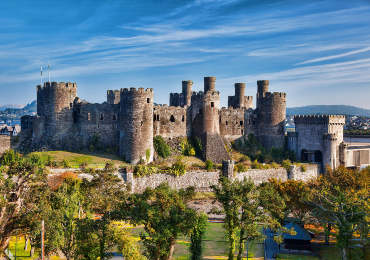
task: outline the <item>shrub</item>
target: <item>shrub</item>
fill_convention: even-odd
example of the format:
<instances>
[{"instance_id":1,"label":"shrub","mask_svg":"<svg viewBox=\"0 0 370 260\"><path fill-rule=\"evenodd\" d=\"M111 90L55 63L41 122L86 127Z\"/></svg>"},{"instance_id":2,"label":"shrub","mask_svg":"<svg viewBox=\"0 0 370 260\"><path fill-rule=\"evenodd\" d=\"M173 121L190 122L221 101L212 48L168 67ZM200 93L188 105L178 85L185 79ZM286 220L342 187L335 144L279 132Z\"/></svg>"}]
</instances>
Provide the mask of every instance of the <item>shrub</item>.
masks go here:
<instances>
[{"instance_id":1,"label":"shrub","mask_svg":"<svg viewBox=\"0 0 370 260\"><path fill-rule=\"evenodd\" d=\"M86 161L85 161L81 163L80 166L81 168L85 168L90 164Z\"/></svg>"},{"instance_id":2,"label":"shrub","mask_svg":"<svg viewBox=\"0 0 370 260\"><path fill-rule=\"evenodd\" d=\"M107 161L109 162L106 162L104 169L105 172L109 172L110 173L114 172L116 168L115 167L114 163L111 161Z\"/></svg>"},{"instance_id":3,"label":"shrub","mask_svg":"<svg viewBox=\"0 0 370 260\"><path fill-rule=\"evenodd\" d=\"M146 162L149 163L150 155L150 149L146 149Z\"/></svg>"},{"instance_id":4,"label":"shrub","mask_svg":"<svg viewBox=\"0 0 370 260\"><path fill-rule=\"evenodd\" d=\"M194 147L196 155L201 157L202 155L202 144L199 138L197 137L195 137L191 140L193 140Z\"/></svg>"},{"instance_id":5,"label":"shrub","mask_svg":"<svg viewBox=\"0 0 370 260\"><path fill-rule=\"evenodd\" d=\"M63 168L71 168L71 166L70 162L66 159L64 157L62 164L63 162Z\"/></svg>"},{"instance_id":6,"label":"shrub","mask_svg":"<svg viewBox=\"0 0 370 260\"><path fill-rule=\"evenodd\" d=\"M306 170L307 170L305 165L302 165L301 168L302 172L306 172Z\"/></svg>"},{"instance_id":7,"label":"shrub","mask_svg":"<svg viewBox=\"0 0 370 260\"><path fill-rule=\"evenodd\" d=\"M90 167L87 167L83 169L83 172L86 173L95 173L95 169L94 169Z\"/></svg>"},{"instance_id":8,"label":"shrub","mask_svg":"<svg viewBox=\"0 0 370 260\"><path fill-rule=\"evenodd\" d=\"M250 157L245 155L244 155L240 157L239 161L240 163L243 162L250 161Z\"/></svg>"},{"instance_id":9,"label":"shrub","mask_svg":"<svg viewBox=\"0 0 370 260\"><path fill-rule=\"evenodd\" d=\"M209 172L213 167L213 163L209 158L206 162L206 168Z\"/></svg>"},{"instance_id":10,"label":"shrub","mask_svg":"<svg viewBox=\"0 0 370 260\"><path fill-rule=\"evenodd\" d=\"M252 169L261 169L262 167L261 168L262 165L256 160L258 159L255 159L252 164Z\"/></svg>"},{"instance_id":11,"label":"shrub","mask_svg":"<svg viewBox=\"0 0 370 260\"><path fill-rule=\"evenodd\" d=\"M239 163L235 165L234 170L237 172L244 172L248 169L241 163Z\"/></svg>"},{"instance_id":12,"label":"shrub","mask_svg":"<svg viewBox=\"0 0 370 260\"><path fill-rule=\"evenodd\" d=\"M189 156L195 156L196 154L194 148L191 148L188 153Z\"/></svg>"},{"instance_id":13,"label":"shrub","mask_svg":"<svg viewBox=\"0 0 370 260\"><path fill-rule=\"evenodd\" d=\"M5 151L1 158L1 165L8 165L8 166L12 164L21 160L21 155L17 152L16 152L12 149L8 149L10 150Z\"/></svg>"},{"instance_id":14,"label":"shrub","mask_svg":"<svg viewBox=\"0 0 370 260\"><path fill-rule=\"evenodd\" d=\"M153 141L155 149L159 157L166 158L170 156L171 154L170 148L169 147L164 141L162 137L158 135L159 136L154 137Z\"/></svg>"},{"instance_id":15,"label":"shrub","mask_svg":"<svg viewBox=\"0 0 370 260\"><path fill-rule=\"evenodd\" d=\"M184 175L186 172L186 165L180 161L177 161L176 163L172 165L173 166L169 168L167 172L170 174L178 176Z\"/></svg>"},{"instance_id":16,"label":"shrub","mask_svg":"<svg viewBox=\"0 0 370 260\"><path fill-rule=\"evenodd\" d=\"M272 162L271 165L274 169L278 169L279 167L277 163L276 162Z\"/></svg>"},{"instance_id":17,"label":"shrub","mask_svg":"<svg viewBox=\"0 0 370 260\"><path fill-rule=\"evenodd\" d=\"M43 168L43 164L41 155L37 153L36 153L29 155L28 161L33 165L40 166L38 167Z\"/></svg>"},{"instance_id":18,"label":"shrub","mask_svg":"<svg viewBox=\"0 0 370 260\"><path fill-rule=\"evenodd\" d=\"M142 177L148 175L150 175L157 172L157 168L155 167L151 167L143 165L137 165L133 167L133 172L135 177Z\"/></svg>"},{"instance_id":19,"label":"shrub","mask_svg":"<svg viewBox=\"0 0 370 260\"><path fill-rule=\"evenodd\" d=\"M282 165L288 172L290 169L291 164L292 164L290 160L288 159L284 160L283 159Z\"/></svg>"}]
</instances>

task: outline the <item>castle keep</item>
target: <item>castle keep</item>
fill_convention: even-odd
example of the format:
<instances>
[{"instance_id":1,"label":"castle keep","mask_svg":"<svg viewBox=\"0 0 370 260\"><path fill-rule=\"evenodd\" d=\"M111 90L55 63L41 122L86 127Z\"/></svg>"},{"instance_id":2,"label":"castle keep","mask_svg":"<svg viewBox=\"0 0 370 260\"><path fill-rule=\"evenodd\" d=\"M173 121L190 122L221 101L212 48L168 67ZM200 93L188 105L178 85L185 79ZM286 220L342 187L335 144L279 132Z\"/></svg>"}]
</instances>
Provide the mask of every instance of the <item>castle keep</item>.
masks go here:
<instances>
[{"instance_id":1,"label":"castle keep","mask_svg":"<svg viewBox=\"0 0 370 260\"><path fill-rule=\"evenodd\" d=\"M94 143L94 138L99 135L99 142L118 150L120 155L135 164L150 151L149 162L153 160L154 151L153 144L153 137L159 135L168 140L174 138L196 136L202 141L204 157L218 163L229 157L224 144L238 139L243 140L243 136L253 132L266 149L283 146L285 141L284 125L286 113L286 93L269 92L269 81L265 80L257 81L257 93L256 100L257 107L253 110L253 96L245 96L245 83L235 83L235 96L228 96L228 108L220 108L220 94L216 89L216 77L204 77L204 91L192 92L192 80L182 81L182 93L170 93L170 105L154 105L154 89L135 88L107 91L107 102L100 104L94 104L82 101L77 95L77 83L45 82L43 86L37 85L37 116L33 118L32 130L33 136L32 142L37 146L52 149L81 149Z\"/></svg>"}]
</instances>

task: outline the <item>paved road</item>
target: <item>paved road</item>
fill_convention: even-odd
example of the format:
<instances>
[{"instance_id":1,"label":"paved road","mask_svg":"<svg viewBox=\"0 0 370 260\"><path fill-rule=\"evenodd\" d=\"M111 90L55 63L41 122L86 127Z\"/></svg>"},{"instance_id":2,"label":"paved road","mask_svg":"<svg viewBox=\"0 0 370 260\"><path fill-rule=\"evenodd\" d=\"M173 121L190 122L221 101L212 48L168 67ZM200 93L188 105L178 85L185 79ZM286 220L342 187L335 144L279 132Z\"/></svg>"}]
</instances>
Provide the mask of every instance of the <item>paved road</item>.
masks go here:
<instances>
[{"instance_id":1,"label":"paved road","mask_svg":"<svg viewBox=\"0 0 370 260\"><path fill-rule=\"evenodd\" d=\"M273 257L274 252L277 252L277 243L274 241L273 240L271 236L271 230L267 229L265 235L266 233L267 239L267 249L265 249L265 250L267 254L267 260L276 260Z\"/></svg>"}]
</instances>

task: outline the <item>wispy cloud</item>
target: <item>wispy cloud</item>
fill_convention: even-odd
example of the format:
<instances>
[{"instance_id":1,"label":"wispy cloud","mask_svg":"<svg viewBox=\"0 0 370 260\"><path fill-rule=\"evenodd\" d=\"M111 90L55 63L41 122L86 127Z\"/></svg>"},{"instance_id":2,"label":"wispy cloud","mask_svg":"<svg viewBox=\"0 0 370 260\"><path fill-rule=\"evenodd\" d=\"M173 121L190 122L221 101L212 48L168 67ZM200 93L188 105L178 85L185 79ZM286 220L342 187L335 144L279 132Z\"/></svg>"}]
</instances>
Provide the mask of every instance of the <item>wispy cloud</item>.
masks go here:
<instances>
[{"instance_id":1,"label":"wispy cloud","mask_svg":"<svg viewBox=\"0 0 370 260\"><path fill-rule=\"evenodd\" d=\"M318 58L305 61L300 63L294 64L295 65L299 65L313 63L317 62L330 60L335 59L352 55L364 52L370 51L370 46L368 47L357 50L344 53L336 55L334 55Z\"/></svg>"}]
</instances>

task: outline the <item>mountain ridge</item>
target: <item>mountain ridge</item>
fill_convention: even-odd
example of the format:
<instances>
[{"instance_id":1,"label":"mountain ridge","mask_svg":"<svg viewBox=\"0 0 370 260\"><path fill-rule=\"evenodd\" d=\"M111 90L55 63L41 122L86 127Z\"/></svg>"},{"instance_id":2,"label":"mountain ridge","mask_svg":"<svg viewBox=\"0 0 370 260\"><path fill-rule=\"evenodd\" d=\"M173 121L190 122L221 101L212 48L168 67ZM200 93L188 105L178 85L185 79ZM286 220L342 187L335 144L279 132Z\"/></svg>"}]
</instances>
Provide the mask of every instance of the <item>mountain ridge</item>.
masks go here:
<instances>
[{"instance_id":1,"label":"mountain ridge","mask_svg":"<svg viewBox=\"0 0 370 260\"><path fill-rule=\"evenodd\" d=\"M354 115L359 116L370 117L370 109L366 109L358 107L347 105L311 105L309 106L299 107L295 107L287 108L286 110L286 114L289 115L327 115L331 114L336 115Z\"/></svg>"}]
</instances>

